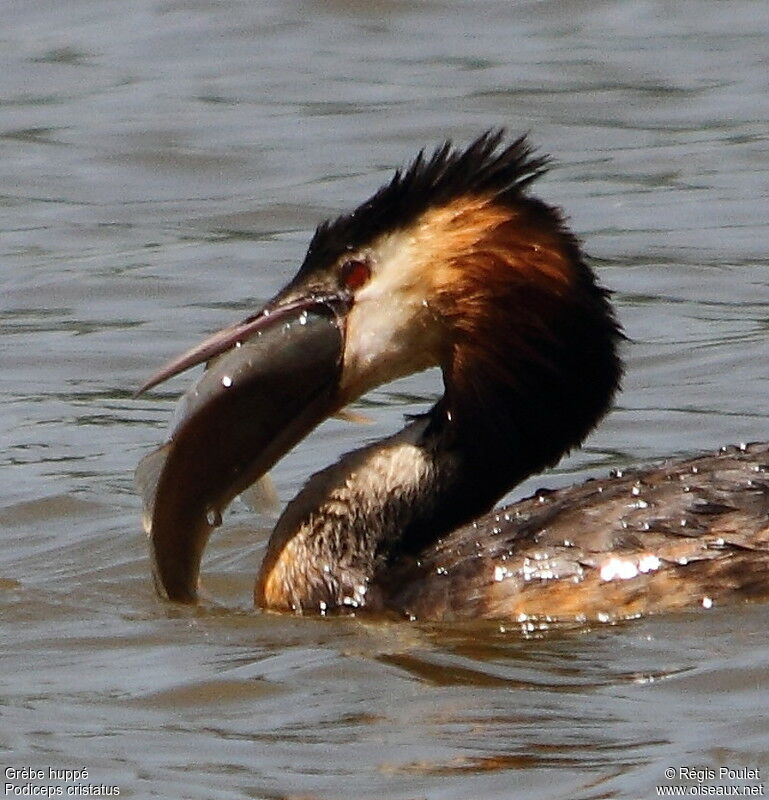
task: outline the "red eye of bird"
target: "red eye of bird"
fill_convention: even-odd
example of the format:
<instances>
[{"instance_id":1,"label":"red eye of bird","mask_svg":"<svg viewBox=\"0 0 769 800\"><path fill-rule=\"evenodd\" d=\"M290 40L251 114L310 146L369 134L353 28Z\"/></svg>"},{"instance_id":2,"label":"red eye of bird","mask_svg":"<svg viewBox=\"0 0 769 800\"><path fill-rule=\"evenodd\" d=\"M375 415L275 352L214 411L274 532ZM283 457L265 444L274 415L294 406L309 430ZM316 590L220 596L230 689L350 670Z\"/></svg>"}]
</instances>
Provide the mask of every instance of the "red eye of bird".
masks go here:
<instances>
[{"instance_id":1,"label":"red eye of bird","mask_svg":"<svg viewBox=\"0 0 769 800\"><path fill-rule=\"evenodd\" d=\"M345 262L341 267L340 274L342 284L348 289L355 290L366 284L370 278L371 274L370 265L364 260L352 259Z\"/></svg>"}]
</instances>

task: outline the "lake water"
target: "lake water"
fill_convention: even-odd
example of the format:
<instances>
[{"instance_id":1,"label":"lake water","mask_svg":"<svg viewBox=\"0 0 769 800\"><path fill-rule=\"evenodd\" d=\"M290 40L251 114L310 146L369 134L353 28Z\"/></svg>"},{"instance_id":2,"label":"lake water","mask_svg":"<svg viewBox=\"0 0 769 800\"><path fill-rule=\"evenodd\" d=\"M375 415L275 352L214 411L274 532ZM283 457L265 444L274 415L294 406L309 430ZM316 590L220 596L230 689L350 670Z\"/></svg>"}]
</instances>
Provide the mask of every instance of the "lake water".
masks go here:
<instances>
[{"instance_id":1,"label":"lake water","mask_svg":"<svg viewBox=\"0 0 769 800\"><path fill-rule=\"evenodd\" d=\"M153 591L132 473L139 458L163 439L183 377L137 400L131 392L164 361L212 331L252 311L293 273L319 220L357 204L417 151L449 137L464 143L492 124L530 135L557 163L537 188L542 197L565 208L615 299L628 335L628 373L618 407L579 452L515 492L571 483L616 467L769 436L769 288L768 227L769 15L763 0L506 2L502 0L273 0L219 3L212 0L1 0L0 54L0 275L2 282L0 568L0 767L87 770L89 778L31 780L33 786L115 786L125 798L351 800L653 798L656 786L719 784L679 780L680 767L759 769L759 779L724 780L741 787L769 782L769 653L766 606L738 606L537 635L501 625L426 626L264 615L250 609L250 589L271 522L236 504L210 545L204 576L219 604L191 610L160 601ZM334 455L399 428L404 414L425 409L442 390L434 372L374 391L357 405L375 421L370 428L329 421L278 466L274 474L283 501ZM5 796L17 796L29 779L5 772Z\"/></svg>"}]
</instances>

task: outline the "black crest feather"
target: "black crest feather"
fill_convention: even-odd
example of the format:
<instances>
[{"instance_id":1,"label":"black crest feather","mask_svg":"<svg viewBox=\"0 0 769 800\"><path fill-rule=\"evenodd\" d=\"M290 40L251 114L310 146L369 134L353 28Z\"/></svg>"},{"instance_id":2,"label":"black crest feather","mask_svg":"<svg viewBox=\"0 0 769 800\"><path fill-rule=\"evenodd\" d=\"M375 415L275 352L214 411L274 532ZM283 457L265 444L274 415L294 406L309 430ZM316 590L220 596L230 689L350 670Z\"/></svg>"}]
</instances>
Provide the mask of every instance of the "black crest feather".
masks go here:
<instances>
[{"instance_id":1,"label":"black crest feather","mask_svg":"<svg viewBox=\"0 0 769 800\"><path fill-rule=\"evenodd\" d=\"M458 150L448 140L429 156L422 150L405 171L398 170L390 181L351 213L319 225L312 239L301 272L305 273L333 262L346 252L359 248L384 233L408 226L429 209L445 204L464 195L490 195L502 202L511 202L521 197L527 186L547 170L548 157L535 156L524 135L505 147L499 148L506 133L504 129L492 129L484 133L463 150Z\"/></svg>"}]
</instances>

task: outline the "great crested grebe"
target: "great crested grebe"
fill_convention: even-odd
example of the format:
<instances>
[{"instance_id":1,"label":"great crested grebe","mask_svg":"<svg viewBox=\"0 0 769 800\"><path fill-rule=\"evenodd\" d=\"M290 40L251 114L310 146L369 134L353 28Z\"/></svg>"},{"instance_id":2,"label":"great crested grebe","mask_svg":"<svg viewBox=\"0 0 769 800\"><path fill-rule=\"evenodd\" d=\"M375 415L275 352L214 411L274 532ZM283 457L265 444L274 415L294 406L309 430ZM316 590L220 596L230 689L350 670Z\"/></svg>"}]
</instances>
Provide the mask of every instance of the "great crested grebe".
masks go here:
<instances>
[{"instance_id":1,"label":"great crested grebe","mask_svg":"<svg viewBox=\"0 0 769 800\"><path fill-rule=\"evenodd\" d=\"M279 517L256 582L255 603L266 609L327 614L370 611L428 620L479 618L615 619L664 610L765 595L769 563L769 444L753 444L539 494L490 514L493 503L526 477L552 465L583 440L609 408L623 372L617 349L623 337L608 299L558 210L528 195L529 184L545 171L547 159L534 156L523 137L505 146L499 131L485 133L462 152L446 143L428 158L423 154L352 213L318 227L296 277L255 315L210 337L159 372L143 390L203 360L209 367L185 398L180 423L165 446L144 461L138 472L158 589L174 601L195 602L202 551L226 504L265 472L316 425L375 386L435 365L441 368L446 392L433 408L393 436L353 452L312 477Z\"/></svg>"}]
</instances>

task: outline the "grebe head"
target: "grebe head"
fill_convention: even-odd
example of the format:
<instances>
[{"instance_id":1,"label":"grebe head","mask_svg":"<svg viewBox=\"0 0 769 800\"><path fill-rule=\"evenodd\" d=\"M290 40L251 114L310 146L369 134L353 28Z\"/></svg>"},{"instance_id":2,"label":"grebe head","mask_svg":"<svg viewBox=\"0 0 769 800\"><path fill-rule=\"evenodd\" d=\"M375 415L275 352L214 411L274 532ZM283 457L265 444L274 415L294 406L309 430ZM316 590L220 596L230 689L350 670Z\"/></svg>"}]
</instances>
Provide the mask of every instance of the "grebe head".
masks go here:
<instances>
[{"instance_id":1,"label":"grebe head","mask_svg":"<svg viewBox=\"0 0 769 800\"><path fill-rule=\"evenodd\" d=\"M478 505L487 505L530 473L556 462L569 448L577 446L606 411L619 384L622 367L616 350L622 335L607 299L557 210L528 195L529 184L545 171L546 158L534 156L523 136L505 147L502 131L486 133L462 151L446 143L430 156L420 153L411 165L350 214L319 226L295 278L257 314L214 335L160 371L143 390L199 362L227 358L248 377L268 365L273 381L292 374L290 389L311 412L288 415L254 424L271 427L271 434L245 442L236 429L216 439L220 462L232 463L231 478L212 492L221 506L262 472L320 421L377 385L435 365L442 369L446 393L434 411L433 423L448 432L444 444L467 453L471 462L485 463ZM291 348L272 347L264 357L249 352L246 366L235 350L259 334L268 340L279 327L309 312L316 320ZM238 395L241 407L262 390L258 380L216 388L195 410L196 427L217 425L219 394ZM305 386L296 380L296 353L309 353L321 338L330 382ZM206 480L177 493L183 506ZM152 525L153 541L164 537L156 520ZM338 351L335 358L328 353L329 340ZM160 582L169 587L161 566ZM248 452L258 441L261 452ZM166 526L179 526L172 516Z\"/></svg>"},{"instance_id":2,"label":"grebe head","mask_svg":"<svg viewBox=\"0 0 769 800\"><path fill-rule=\"evenodd\" d=\"M533 154L524 136L503 147L503 130L484 134L462 152L445 143L430 158L421 153L413 163L352 213L317 228L302 267L281 296L288 301L314 294L343 297L345 337L338 401L345 405L381 383L436 365L442 369L446 391L443 411L453 419L459 436L466 432L469 445L487 442L479 427L518 450L527 472L553 464L569 448L578 445L607 409L620 380L621 364L615 349L621 334L604 291L585 262L576 239L566 228L559 211L526 194L530 183L546 171L547 159ZM510 455L503 446L485 457L507 459Z\"/></svg>"}]
</instances>

